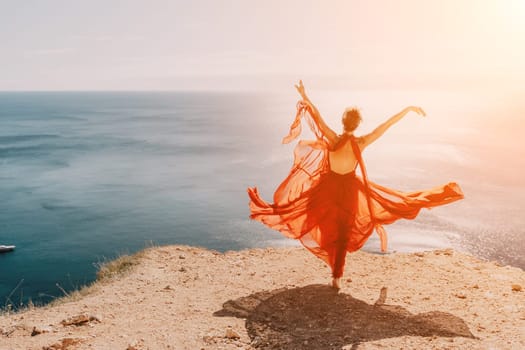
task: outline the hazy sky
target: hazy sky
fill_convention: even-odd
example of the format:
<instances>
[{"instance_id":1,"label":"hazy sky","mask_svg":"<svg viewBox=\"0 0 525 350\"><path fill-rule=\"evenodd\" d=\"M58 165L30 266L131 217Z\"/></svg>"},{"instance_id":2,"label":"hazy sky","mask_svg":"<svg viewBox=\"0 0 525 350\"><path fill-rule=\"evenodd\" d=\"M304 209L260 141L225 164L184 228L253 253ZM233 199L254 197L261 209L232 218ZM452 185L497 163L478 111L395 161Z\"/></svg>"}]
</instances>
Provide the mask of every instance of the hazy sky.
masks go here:
<instances>
[{"instance_id":1,"label":"hazy sky","mask_svg":"<svg viewBox=\"0 0 525 350\"><path fill-rule=\"evenodd\" d=\"M525 80L525 0L364 0L330 1L244 0L130 1L92 0L88 1L0 0L0 90L137 89L236 89L273 87L303 78L319 86L346 87L415 87L446 88L458 86L522 86Z\"/></svg>"}]
</instances>

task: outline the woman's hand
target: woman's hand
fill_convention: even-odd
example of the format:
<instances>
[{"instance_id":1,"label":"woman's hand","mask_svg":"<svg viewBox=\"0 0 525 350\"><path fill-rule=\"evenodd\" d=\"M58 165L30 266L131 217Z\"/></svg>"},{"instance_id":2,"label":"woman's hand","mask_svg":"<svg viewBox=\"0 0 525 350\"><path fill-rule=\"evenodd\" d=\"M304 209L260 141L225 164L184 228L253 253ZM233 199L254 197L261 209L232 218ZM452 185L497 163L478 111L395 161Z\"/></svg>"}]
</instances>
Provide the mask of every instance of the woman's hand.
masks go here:
<instances>
[{"instance_id":1,"label":"woman's hand","mask_svg":"<svg viewBox=\"0 0 525 350\"><path fill-rule=\"evenodd\" d=\"M305 90L302 80L300 80L298 85L294 85L298 92L304 100L308 100Z\"/></svg>"},{"instance_id":2,"label":"woman's hand","mask_svg":"<svg viewBox=\"0 0 525 350\"><path fill-rule=\"evenodd\" d=\"M378 126L370 133L362 137L361 149L363 149L372 143L380 137L393 125L405 117L406 114L410 112L414 112L422 116L426 116L426 114L422 108L417 106L409 106L402 110L402 111L391 117L386 121Z\"/></svg>"},{"instance_id":3,"label":"woman's hand","mask_svg":"<svg viewBox=\"0 0 525 350\"><path fill-rule=\"evenodd\" d=\"M407 113L411 111L416 113L422 116L426 116L426 114L424 110L420 107L414 106L410 106L406 108L405 109L406 113Z\"/></svg>"}]
</instances>

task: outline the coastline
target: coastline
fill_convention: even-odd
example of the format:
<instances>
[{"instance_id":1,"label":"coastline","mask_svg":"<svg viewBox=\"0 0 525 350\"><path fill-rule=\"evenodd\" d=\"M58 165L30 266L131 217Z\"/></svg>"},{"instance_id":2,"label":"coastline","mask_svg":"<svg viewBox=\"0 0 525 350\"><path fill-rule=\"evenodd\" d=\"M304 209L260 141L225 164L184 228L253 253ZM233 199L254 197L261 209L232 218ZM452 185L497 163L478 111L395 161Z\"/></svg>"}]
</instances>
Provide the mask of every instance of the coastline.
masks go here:
<instances>
[{"instance_id":1,"label":"coastline","mask_svg":"<svg viewBox=\"0 0 525 350\"><path fill-rule=\"evenodd\" d=\"M308 349L349 349L357 344L359 349L396 348L473 349L512 349L525 348L525 272L518 268L480 260L469 255L448 249L416 253L372 254L361 251L348 255L343 287L337 295L329 286L330 276L328 266L301 247L254 249L221 253L191 246L163 246L144 249L123 263L130 267L127 271L99 280L76 295L43 307L29 308L18 313L0 314L0 349L267 349L271 348Z\"/></svg>"}]
</instances>

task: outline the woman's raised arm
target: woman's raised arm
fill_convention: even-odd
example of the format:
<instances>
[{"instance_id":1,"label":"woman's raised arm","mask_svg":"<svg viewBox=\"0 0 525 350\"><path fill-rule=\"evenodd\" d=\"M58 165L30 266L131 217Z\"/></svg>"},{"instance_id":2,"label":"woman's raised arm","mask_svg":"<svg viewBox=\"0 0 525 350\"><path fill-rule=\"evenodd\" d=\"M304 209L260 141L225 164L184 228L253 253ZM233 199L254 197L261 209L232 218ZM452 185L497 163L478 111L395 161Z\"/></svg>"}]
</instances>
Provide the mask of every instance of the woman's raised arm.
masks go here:
<instances>
[{"instance_id":1,"label":"woman's raised arm","mask_svg":"<svg viewBox=\"0 0 525 350\"><path fill-rule=\"evenodd\" d=\"M311 110L313 119L319 127L324 136L328 139L329 143L333 145L336 143L338 137L336 133L327 125L318 110L308 97L305 91L304 86L301 79L298 85L295 85L296 88L303 100L307 103Z\"/></svg>"},{"instance_id":2,"label":"woman's raised arm","mask_svg":"<svg viewBox=\"0 0 525 350\"><path fill-rule=\"evenodd\" d=\"M408 113L411 111L423 116L426 116L426 114L421 107L409 106L404 109L400 112L390 118L385 122L381 124L375 129L370 133L361 137L360 147L363 149L372 143L384 134L389 128L400 120Z\"/></svg>"}]
</instances>

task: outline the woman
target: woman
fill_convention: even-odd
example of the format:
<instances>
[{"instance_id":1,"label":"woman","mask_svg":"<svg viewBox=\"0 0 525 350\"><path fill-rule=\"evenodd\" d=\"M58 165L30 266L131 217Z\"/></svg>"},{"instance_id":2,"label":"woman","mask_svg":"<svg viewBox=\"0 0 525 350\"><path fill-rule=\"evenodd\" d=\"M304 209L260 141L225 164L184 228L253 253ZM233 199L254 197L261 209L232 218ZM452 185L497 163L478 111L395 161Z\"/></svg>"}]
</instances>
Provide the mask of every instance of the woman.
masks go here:
<instances>
[{"instance_id":1,"label":"woman","mask_svg":"<svg viewBox=\"0 0 525 350\"><path fill-rule=\"evenodd\" d=\"M356 251L362 247L375 228L380 237L382 251L386 251L386 234L381 224L389 224L401 218L414 219L421 208L429 208L449 203L464 197L456 182L426 190L406 193L387 188L369 181L361 154L363 150L380 137L393 125L410 112L425 116L425 112L419 107L409 106L380 125L371 133L358 137L353 134L361 120L359 110L352 108L346 109L342 115L343 133L339 135L329 128L306 94L302 81L298 85L295 86L302 98L298 105L296 117L290 129L290 134L283 139L283 143L288 143L297 138L301 131L301 118L306 119L317 140L310 141L300 140L294 151L294 164L288 176L276 190L273 205L265 201L259 196L256 188L249 188L251 218L259 221L291 238L299 239L305 247L328 264L332 271L332 286L339 290L344 268L346 253ZM359 164L361 176L356 176L356 169Z\"/></svg>"}]
</instances>

